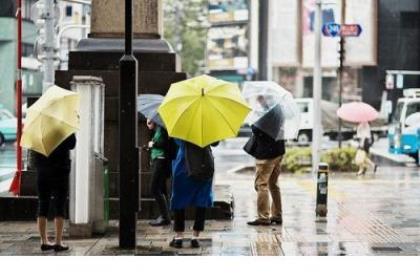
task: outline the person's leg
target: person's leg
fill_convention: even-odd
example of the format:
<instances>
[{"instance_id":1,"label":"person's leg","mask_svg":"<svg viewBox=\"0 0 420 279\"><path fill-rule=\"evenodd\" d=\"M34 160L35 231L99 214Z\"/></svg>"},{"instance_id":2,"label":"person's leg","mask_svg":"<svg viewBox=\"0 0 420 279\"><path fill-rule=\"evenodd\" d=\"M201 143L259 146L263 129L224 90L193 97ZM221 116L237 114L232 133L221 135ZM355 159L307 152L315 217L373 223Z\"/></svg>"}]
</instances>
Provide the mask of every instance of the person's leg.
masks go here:
<instances>
[{"instance_id":1,"label":"person's leg","mask_svg":"<svg viewBox=\"0 0 420 279\"><path fill-rule=\"evenodd\" d=\"M41 240L41 245L48 244L50 244L48 240L46 229L47 225L47 219L46 217L38 216L37 221L38 232L39 232Z\"/></svg>"},{"instance_id":2,"label":"person's leg","mask_svg":"<svg viewBox=\"0 0 420 279\"><path fill-rule=\"evenodd\" d=\"M258 216L257 220L252 222L248 222L249 225L266 225L270 224L270 215L269 184L269 180L275 166L272 162L274 160L257 160L256 165L256 169L255 188L257 192L257 206Z\"/></svg>"},{"instance_id":3,"label":"person's leg","mask_svg":"<svg viewBox=\"0 0 420 279\"><path fill-rule=\"evenodd\" d=\"M198 237L201 231L202 232L204 230L205 224L205 220L206 208L204 207L196 207L195 210L195 219L193 229L193 236Z\"/></svg>"},{"instance_id":4,"label":"person's leg","mask_svg":"<svg viewBox=\"0 0 420 279\"><path fill-rule=\"evenodd\" d=\"M55 226L55 244L58 245L62 246L62 239L64 224L64 218L62 217L57 216L54 220Z\"/></svg>"},{"instance_id":5,"label":"person's leg","mask_svg":"<svg viewBox=\"0 0 420 279\"><path fill-rule=\"evenodd\" d=\"M281 195L280 188L278 184L278 180L280 173L281 165L280 167L281 159L283 158L279 157L275 162L275 166L269 180L269 188L272 200L271 211L271 221L281 225L282 221L282 210Z\"/></svg>"},{"instance_id":6,"label":"person's leg","mask_svg":"<svg viewBox=\"0 0 420 279\"><path fill-rule=\"evenodd\" d=\"M41 240L41 245L48 245L50 244L48 240L47 231L47 220L50 202L51 196L51 191L50 186L47 175L44 172L38 171L37 181L38 199L38 212L37 225Z\"/></svg>"},{"instance_id":7,"label":"person's leg","mask_svg":"<svg viewBox=\"0 0 420 279\"><path fill-rule=\"evenodd\" d=\"M178 209L174 210L174 230L176 235L170 243L170 246L177 248L182 248L182 243L184 235L185 227L185 209Z\"/></svg>"},{"instance_id":8,"label":"person's leg","mask_svg":"<svg viewBox=\"0 0 420 279\"><path fill-rule=\"evenodd\" d=\"M201 246L199 240L197 239L202 231L204 230L206 209L205 207L196 207L195 210L195 219L193 229L193 236L191 240L191 247L194 248L198 248Z\"/></svg>"},{"instance_id":9,"label":"person's leg","mask_svg":"<svg viewBox=\"0 0 420 279\"><path fill-rule=\"evenodd\" d=\"M152 163L152 169L151 186L153 195L159 207L160 215L156 220L149 223L153 226L170 225L170 216L168 206L168 202L165 195L166 189L167 168L166 164L166 160L162 159L155 159Z\"/></svg>"},{"instance_id":10,"label":"person's leg","mask_svg":"<svg viewBox=\"0 0 420 279\"><path fill-rule=\"evenodd\" d=\"M63 230L64 226L65 208L67 197L69 185L69 174L64 174L59 177L55 180L55 184L53 190L55 209L55 217L54 221L55 225L55 243L56 247L60 247L60 251L69 249L63 245Z\"/></svg>"}]
</instances>

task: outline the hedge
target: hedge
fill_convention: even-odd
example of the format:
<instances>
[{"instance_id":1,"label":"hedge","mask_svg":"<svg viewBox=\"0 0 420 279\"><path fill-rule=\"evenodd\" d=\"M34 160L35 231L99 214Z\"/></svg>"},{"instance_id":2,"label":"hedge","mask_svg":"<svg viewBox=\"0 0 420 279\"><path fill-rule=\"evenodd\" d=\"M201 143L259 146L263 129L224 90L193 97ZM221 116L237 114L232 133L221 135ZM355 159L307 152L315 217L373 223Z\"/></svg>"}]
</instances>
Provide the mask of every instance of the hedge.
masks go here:
<instances>
[{"instance_id":1,"label":"hedge","mask_svg":"<svg viewBox=\"0 0 420 279\"><path fill-rule=\"evenodd\" d=\"M347 172L352 172L357 171L357 167L354 163L356 149L352 147L344 147L340 149L336 148L330 149L321 153L321 161L329 164L330 171ZM311 148L298 148L297 147L288 149L283 159L282 164L282 172L290 172L294 173L299 172L305 172L310 171L311 167L312 154Z\"/></svg>"}]
</instances>

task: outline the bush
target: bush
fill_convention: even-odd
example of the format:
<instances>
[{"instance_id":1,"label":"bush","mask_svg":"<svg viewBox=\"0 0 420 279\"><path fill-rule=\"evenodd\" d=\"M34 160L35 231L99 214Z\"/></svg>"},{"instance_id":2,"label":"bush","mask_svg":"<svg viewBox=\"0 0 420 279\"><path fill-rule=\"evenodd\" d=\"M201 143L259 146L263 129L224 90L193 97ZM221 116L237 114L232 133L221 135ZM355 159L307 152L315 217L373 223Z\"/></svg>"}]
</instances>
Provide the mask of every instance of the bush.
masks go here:
<instances>
[{"instance_id":1,"label":"bush","mask_svg":"<svg viewBox=\"0 0 420 279\"><path fill-rule=\"evenodd\" d=\"M336 148L332 149L325 152L321 155L321 161L329 164L330 170L335 171L348 172L352 172L357 171L357 167L354 163L355 153L356 155L356 149L351 147L344 147L340 149Z\"/></svg>"},{"instance_id":2,"label":"bush","mask_svg":"<svg viewBox=\"0 0 420 279\"><path fill-rule=\"evenodd\" d=\"M356 149L351 147L344 147L340 149L338 148L331 149L322 153L321 156L321 161L326 163L329 165L330 171L346 172L350 172L357 171L357 167L354 163L355 153L356 155ZM282 171L296 173L310 171L312 163L312 152L311 148L289 148L284 156L282 163Z\"/></svg>"}]
</instances>

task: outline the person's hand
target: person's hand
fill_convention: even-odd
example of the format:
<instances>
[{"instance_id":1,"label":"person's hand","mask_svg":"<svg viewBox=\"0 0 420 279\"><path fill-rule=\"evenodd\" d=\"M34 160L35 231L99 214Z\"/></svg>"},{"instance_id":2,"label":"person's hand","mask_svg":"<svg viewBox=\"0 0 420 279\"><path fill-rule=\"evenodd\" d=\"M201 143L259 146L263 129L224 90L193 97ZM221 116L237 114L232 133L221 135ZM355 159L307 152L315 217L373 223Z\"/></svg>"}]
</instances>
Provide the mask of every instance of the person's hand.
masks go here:
<instances>
[{"instance_id":1,"label":"person's hand","mask_svg":"<svg viewBox=\"0 0 420 279\"><path fill-rule=\"evenodd\" d=\"M152 148L154 144L154 142L153 141L149 141L148 146L150 148Z\"/></svg>"}]
</instances>

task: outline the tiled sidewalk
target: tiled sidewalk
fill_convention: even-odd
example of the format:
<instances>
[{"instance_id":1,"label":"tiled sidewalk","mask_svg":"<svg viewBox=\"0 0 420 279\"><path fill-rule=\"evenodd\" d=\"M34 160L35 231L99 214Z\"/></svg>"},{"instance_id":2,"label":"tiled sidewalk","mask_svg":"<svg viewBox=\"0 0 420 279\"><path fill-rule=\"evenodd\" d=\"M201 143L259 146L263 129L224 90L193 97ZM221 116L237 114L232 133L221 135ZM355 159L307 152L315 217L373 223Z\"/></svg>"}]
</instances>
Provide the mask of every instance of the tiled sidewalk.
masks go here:
<instances>
[{"instance_id":1,"label":"tiled sidewalk","mask_svg":"<svg viewBox=\"0 0 420 279\"><path fill-rule=\"evenodd\" d=\"M280 180L283 198L284 226L252 227L246 225L247 220L254 218L256 209L255 204L256 195L253 189L253 175L224 174L216 177L217 184L231 184L235 200L235 218L231 221L208 221L205 233L202 234L202 248L196 249L189 248L189 240L185 240L185 248L177 250L167 246L173 235L170 228L153 228L147 225L147 221L138 222L138 248L134 251L122 251L117 248L118 243L117 226L116 222L111 223L107 236L89 239L71 239L66 242L72 247L71 251L61 255L420 255L420 179L417 168L381 168L376 176L369 175L363 178L357 178L353 175L330 175L328 218L318 223L315 217L315 184L309 176L282 176ZM54 255L54 253L43 253L39 251L39 238L36 232L35 223L3 222L0 226L0 255Z\"/></svg>"}]
</instances>

